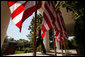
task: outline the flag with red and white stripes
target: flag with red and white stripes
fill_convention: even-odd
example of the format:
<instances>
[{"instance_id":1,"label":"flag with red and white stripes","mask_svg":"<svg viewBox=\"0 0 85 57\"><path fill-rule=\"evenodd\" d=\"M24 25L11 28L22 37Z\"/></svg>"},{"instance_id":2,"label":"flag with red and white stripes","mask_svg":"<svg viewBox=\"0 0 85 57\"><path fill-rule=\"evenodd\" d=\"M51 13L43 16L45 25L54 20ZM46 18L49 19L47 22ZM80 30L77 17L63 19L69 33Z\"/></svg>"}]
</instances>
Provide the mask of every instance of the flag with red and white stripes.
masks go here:
<instances>
[{"instance_id":1,"label":"flag with red and white stripes","mask_svg":"<svg viewBox=\"0 0 85 57\"><path fill-rule=\"evenodd\" d=\"M55 36L58 42L60 42L60 37L63 41L63 38L68 38L65 26L64 22L60 9L58 8L56 12L55 5L56 3L53 1L48 1L50 2L46 1L44 5L43 19L42 26L42 32L43 32L41 36L42 36L42 39L45 35L45 32L51 29L55 30L54 31Z\"/></svg>"},{"instance_id":2,"label":"flag with red and white stripes","mask_svg":"<svg viewBox=\"0 0 85 57\"><path fill-rule=\"evenodd\" d=\"M8 3L11 13L11 18L14 23L20 30L21 32L22 24L31 14L32 16L32 13L36 11L36 6L37 8L38 9L41 7L42 3L43 2L39 1L37 2L37 6L36 4L36 1L8 1Z\"/></svg>"}]
</instances>

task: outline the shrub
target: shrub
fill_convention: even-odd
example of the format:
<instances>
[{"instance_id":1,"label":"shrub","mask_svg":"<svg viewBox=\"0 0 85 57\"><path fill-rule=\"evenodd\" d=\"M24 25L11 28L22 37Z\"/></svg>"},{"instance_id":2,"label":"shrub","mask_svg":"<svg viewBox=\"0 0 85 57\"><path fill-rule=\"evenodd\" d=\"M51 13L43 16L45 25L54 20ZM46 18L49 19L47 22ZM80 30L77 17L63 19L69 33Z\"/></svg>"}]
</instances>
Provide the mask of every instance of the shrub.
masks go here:
<instances>
[{"instance_id":1,"label":"shrub","mask_svg":"<svg viewBox=\"0 0 85 57\"><path fill-rule=\"evenodd\" d=\"M25 53L32 52L33 48L25 48L23 49Z\"/></svg>"},{"instance_id":2,"label":"shrub","mask_svg":"<svg viewBox=\"0 0 85 57\"><path fill-rule=\"evenodd\" d=\"M24 51L15 51L15 54L19 54L24 53Z\"/></svg>"},{"instance_id":3,"label":"shrub","mask_svg":"<svg viewBox=\"0 0 85 57\"><path fill-rule=\"evenodd\" d=\"M41 51L42 48L41 45L37 47L37 51Z\"/></svg>"}]
</instances>

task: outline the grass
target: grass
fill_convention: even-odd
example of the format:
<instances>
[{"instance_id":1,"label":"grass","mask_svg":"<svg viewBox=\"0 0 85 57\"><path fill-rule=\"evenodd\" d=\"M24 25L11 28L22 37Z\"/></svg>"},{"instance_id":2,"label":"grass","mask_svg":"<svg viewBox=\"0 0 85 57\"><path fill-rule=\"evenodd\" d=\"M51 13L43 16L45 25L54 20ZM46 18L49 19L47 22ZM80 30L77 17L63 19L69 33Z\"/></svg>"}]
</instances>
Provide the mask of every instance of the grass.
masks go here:
<instances>
[{"instance_id":1,"label":"grass","mask_svg":"<svg viewBox=\"0 0 85 57\"><path fill-rule=\"evenodd\" d=\"M17 51L16 49L15 54L17 54L27 53L31 52L32 48L23 48L23 51Z\"/></svg>"},{"instance_id":2,"label":"grass","mask_svg":"<svg viewBox=\"0 0 85 57\"><path fill-rule=\"evenodd\" d=\"M19 54L24 53L24 51L15 51L15 54Z\"/></svg>"}]
</instances>

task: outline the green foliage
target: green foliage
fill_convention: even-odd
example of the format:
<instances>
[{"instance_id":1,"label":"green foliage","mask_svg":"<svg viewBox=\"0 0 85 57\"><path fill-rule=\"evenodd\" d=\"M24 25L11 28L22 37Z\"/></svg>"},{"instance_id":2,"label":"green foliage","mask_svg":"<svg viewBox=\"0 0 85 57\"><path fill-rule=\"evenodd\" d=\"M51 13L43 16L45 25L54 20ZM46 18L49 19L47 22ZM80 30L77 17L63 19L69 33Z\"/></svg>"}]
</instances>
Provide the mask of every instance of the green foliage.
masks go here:
<instances>
[{"instance_id":1,"label":"green foliage","mask_svg":"<svg viewBox=\"0 0 85 57\"><path fill-rule=\"evenodd\" d=\"M51 49L50 47L50 50L54 50L53 46Z\"/></svg>"},{"instance_id":2,"label":"green foliage","mask_svg":"<svg viewBox=\"0 0 85 57\"><path fill-rule=\"evenodd\" d=\"M27 47L29 48L25 48L23 49L25 53L28 53L33 51L33 48Z\"/></svg>"},{"instance_id":3,"label":"green foliage","mask_svg":"<svg viewBox=\"0 0 85 57\"><path fill-rule=\"evenodd\" d=\"M37 14L36 23L36 27L39 26L41 26L43 17L42 16L40 13L38 16ZM34 22L35 18L34 16L28 29L29 31L30 29L30 33L34 32Z\"/></svg>"},{"instance_id":4,"label":"green foliage","mask_svg":"<svg viewBox=\"0 0 85 57\"><path fill-rule=\"evenodd\" d=\"M4 42L6 43L8 40L8 36L5 36Z\"/></svg>"},{"instance_id":5,"label":"green foliage","mask_svg":"<svg viewBox=\"0 0 85 57\"><path fill-rule=\"evenodd\" d=\"M37 51L41 51L42 47L41 49L41 45L37 47Z\"/></svg>"},{"instance_id":6,"label":"green foliage","mask_svg":"<svg viewBox=\"0 0 85 57\"><path fill-rule=\"evenodd\" d=\"M11 41L15 41L16 42L16 46L14 47L16 47L15 52L15 54L25 53L32 52L33 48L32 47L33 44L32 44L26 40L24 39L15 40L14 38L8 38L8 36L6 36L4 42L4 43L8 43L7 45L3 45L1 51L1 55L5 55L6 46L7 48L9 45L8 40L9 41L10 40Z\"/></svg>"},{"instance_id":7,"label":"green foliage","mask_svg":"<svg viewBox=\"0 0 85 57\"><path fill-rule=\"evenodd\" d=\"M34 31L34 21L35 17L34 16L29 27L28 26L28 30L30 30L30 34L27 35L28 39L29 37L30 43L30 47L33 48L33 43ZM41 28L42 20L43 18L41 14L38 14L36 20L36 29L39 25ZM37 32L37 28L36 31ZM36 33L36 34L37 34L38 33Z\"/></svg>"},{"instance_id":8,"label":"green foliage","mask_svg":"<svg viewBox=\"0 0 85 57\"><path fill-rule=\"evenodd\" d=\"M17 39L17 46L16 50L22 51L24 47L25 48L30 47L30 42L26 41L28 40L23 39L19 39L18 41Z\"/></svg>"},{"instance_id":9,"label":"green foliage","mask_svg":"<svg viewBox=\"0 0 85 57\"><path fill-rule=\"evenodd\" d=\"M67 10L67 12L72 11L73 13L73 17L77 19L78 18L81 16L84 16L84 5L83 1L57 1L56 5L56 9L61 6L65 7Z\"/></svg>"},{"instance_id":10,"label":"green foliage","mask_svg":"<svg viewBox=\"0 0 85 57\"><path fill-rule=\"evenodd\" d=\"M32 48L31 48L27 47L29 48L24 48L24 51L28 50L29 51L34 49Z\"/></svg>"},{"instance_id":11,"label":"green foliage","mask_svg":"<svg viewBox=\"0 0 85 57\"><path fill-rule=\"evenodd\" d=\"M15 51L15 54L27 53L32 52L33 48L28 48L30 47L26 48L23 48L23 51Z\"/></svg>"},{"instance_id":12,"label":"green foliage","mask_svg":"<svg viewBox=\"0 0 85 57\"><path fill-rule=\"evenodd\" d=\"M15 51L15 54L20 54L24 53L24 51Z\"/></svg>"}]
</instances>

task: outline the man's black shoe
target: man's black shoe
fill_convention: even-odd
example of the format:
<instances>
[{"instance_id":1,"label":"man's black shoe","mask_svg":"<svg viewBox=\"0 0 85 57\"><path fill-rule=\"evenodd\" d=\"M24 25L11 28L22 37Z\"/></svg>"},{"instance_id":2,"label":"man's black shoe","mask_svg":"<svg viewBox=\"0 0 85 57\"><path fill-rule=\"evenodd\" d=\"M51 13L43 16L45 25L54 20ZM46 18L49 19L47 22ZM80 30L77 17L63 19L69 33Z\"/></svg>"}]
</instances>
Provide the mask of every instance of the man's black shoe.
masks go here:
<instances>
[{"instance_id":1,"label":"man's black shoe","mask_svg":"<svg viewBox=\"0 0 85 57\"><path fill-rule=\"evenodd\" d=\"M46 52L41 52L42 54L46 54Z\"/></svg>"}]
</instances>

